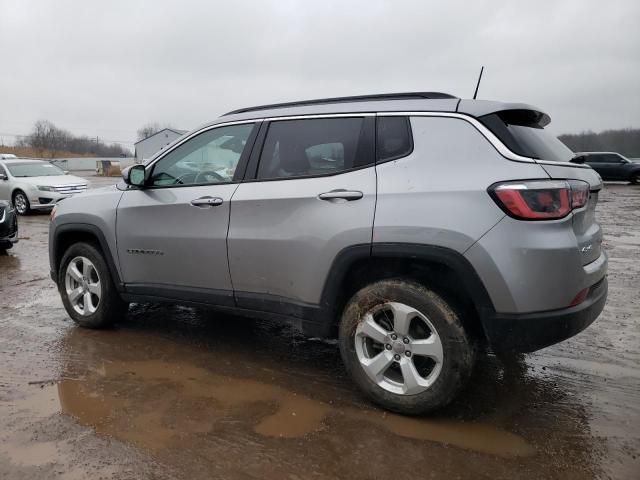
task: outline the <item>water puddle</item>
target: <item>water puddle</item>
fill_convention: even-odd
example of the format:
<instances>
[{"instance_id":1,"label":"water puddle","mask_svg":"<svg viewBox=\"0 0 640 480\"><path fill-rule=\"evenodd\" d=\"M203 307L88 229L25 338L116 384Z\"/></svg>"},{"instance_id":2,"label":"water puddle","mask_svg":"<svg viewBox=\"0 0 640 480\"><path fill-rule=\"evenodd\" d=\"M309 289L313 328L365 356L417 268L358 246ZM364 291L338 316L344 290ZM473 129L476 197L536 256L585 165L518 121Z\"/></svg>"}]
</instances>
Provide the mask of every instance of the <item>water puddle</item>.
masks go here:
<instances>
[{"instance_id":1,"label":"water puddle","mask_svg":"<svg viewBox=\"0 0 640 480\"><path fill-rule=\"evenodd\" d=\"M179 445L194 435L213 434L232 423L241 428L251 428L254 433L270 438L300 438L323 430L331 436L345 422L363 422L402 437L437 442L479 452L508 457L533 455L535 451L521 437L489 425L405 417L374 410L362 410L351 407L336 408L329 404L288 390L280 386L255 380L219 375L207 369L186 363L156 360L128 361L111 360L94 369L81 379L65 380L57 385L62 413L76 417L81 424L92 427L100 434L112 436L147 449L158 450Z\"/></svg>"}]
</instances>

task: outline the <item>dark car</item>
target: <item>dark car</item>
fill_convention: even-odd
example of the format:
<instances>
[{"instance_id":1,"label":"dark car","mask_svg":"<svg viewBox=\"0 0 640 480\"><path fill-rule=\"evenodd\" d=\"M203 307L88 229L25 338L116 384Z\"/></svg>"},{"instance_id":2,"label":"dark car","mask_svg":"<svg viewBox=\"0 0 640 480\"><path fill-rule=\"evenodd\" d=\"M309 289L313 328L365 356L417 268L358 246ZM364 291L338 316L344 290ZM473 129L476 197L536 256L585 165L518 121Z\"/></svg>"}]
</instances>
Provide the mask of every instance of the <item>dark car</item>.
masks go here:
<instances>
[{"instance_id":1,"label":"dark car","mask_svg":"<svg viewBox=\"0 0 640 480\"><path fill-rule=\"evenodd\" d=\"M10 249L13 245L13 244L18 242L18 224L16 212L11 203L0 199L0 252Z\"/></svg>"},{"instance_id":2,"label":"dark car","mask_svg":"<svg viewBox=\"0 0 640 480\"><path fill-rule=\"evenodd\" d=\"M603 180L614 180L629 181L634 184L640 184L640 163L634 162L619 154L614 152L579 152L571 161L574 163L586 164L590 166L599 173Z\"/></svg>"}]
</instances>

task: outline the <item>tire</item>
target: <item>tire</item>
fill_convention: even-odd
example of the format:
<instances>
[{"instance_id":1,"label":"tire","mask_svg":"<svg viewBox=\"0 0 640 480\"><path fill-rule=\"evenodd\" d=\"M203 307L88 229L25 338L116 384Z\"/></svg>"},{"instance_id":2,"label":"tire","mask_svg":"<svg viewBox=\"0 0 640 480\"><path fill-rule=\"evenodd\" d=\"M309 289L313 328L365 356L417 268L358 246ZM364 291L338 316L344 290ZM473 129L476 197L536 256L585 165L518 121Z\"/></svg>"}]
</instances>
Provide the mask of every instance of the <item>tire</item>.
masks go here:
<instances>
[{"instance_id":1,"label":"tire","mask_svg":"<svg viewBox=\"0 0 640 480\"><path fill-rule=\"evenodd\" d=\"M401 280L384 280L369 285L357 292L346 305L342 315L339 332L339 342L342 359L348 372L361 391L375 403L389 410L404 414L415 415L427 413L443 407L451 401L470 376L475 361L475 344L465 330L455 309L432 290L414 282ZM380 376L371 374L374 366L388 364L390 354L393 359ZM377 338L383 342L374 341L368 334L374 330ZM411 381L404 381L406 371ZM372 366L366 369L364 361Z\"/></svg>"},{"instance_id":2,"label":"tire","mask_svg":"<svg viewBox=\"0 0 640 480\"><path fill-rule=\"evenodd\" d=\"M13 195L12 201L17 213L20 215L28 215L30 212L30 204L28 198L25 193L18 189Z\"/></svg>"},{"instance_id":3,"label":"tire","mask_svg":"<svg viewBox=\"0 0 640 480\"><path fill-rule=\"evenodd\" d=\"M13 244L10 242L0 242L0 253L5 253L5 252L13 247Z\"/></svg>"},{"instance_id":4,"label":"tire","mask_svg":"<svg viewBox=\"0 0 640 480\"><path fill-rule=\"evenodd\" d=\"M90 243L79 242L70 246L63 256L58 273L58 288L65 308L70 317L81 327L96 329L107 327L125 316L128 306L121 298L115 287L109 270L101 251ZM72 262L76 270L69 269ZM73 295L79 291L79 295Z\"/></svg>"},{"instance_id":5,"label":"tire","mask_svg":"<svg viewBox=\"0 0 640 480\"><path fill-rule=\"evenodd\" d=\"M630 182L635 185L640 184L640 172L635 172L633 173L632 173L630 178Z\"/></svg>"}]
</instances>

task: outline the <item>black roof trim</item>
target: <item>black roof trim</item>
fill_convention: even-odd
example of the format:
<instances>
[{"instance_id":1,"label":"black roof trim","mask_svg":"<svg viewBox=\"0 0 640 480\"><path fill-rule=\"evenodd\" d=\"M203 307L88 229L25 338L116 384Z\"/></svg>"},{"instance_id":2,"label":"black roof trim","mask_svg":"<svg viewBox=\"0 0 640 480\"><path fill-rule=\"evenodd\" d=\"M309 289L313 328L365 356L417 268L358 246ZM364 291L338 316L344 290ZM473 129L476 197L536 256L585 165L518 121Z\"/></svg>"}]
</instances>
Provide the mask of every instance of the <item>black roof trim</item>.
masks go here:
<instances>
[{"instance_id":1,"label":"black roof trim","mask_svg":"<svg viewBox=\"0 0 640 480\"><path fill-rule=\"evenodd\" d=\"M459 98L449 94L438 92L405 92L403 93L394 93L354 96L340 97L299 101L249 107L231 111L223 115L223 116L254 111L310 105L317 105L337 103L362 102L368 101L389 100L429 99L452 99Z\"/></svg>"}]
</instances>

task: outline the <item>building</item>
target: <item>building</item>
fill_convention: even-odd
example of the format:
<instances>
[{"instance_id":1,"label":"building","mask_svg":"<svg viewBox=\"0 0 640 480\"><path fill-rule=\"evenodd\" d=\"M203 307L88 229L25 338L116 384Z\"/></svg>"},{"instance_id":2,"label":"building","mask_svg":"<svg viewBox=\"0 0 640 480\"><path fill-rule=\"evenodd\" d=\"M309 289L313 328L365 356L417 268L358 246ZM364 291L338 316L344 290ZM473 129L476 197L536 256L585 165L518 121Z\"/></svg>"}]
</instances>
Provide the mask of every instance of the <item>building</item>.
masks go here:
<instances>
[{"instance_id":1,"label":"building","mask_svg":"<svg viewBox=\"0 0 640 480\"><path fill-rule=\"evenodd\" d=\"M134 144L136 163L141 163L151 158L159 151L179 137L183 135L187 131L169 128L165 128L148 137L139 141Z\"/></svg>"}]
</instances>

